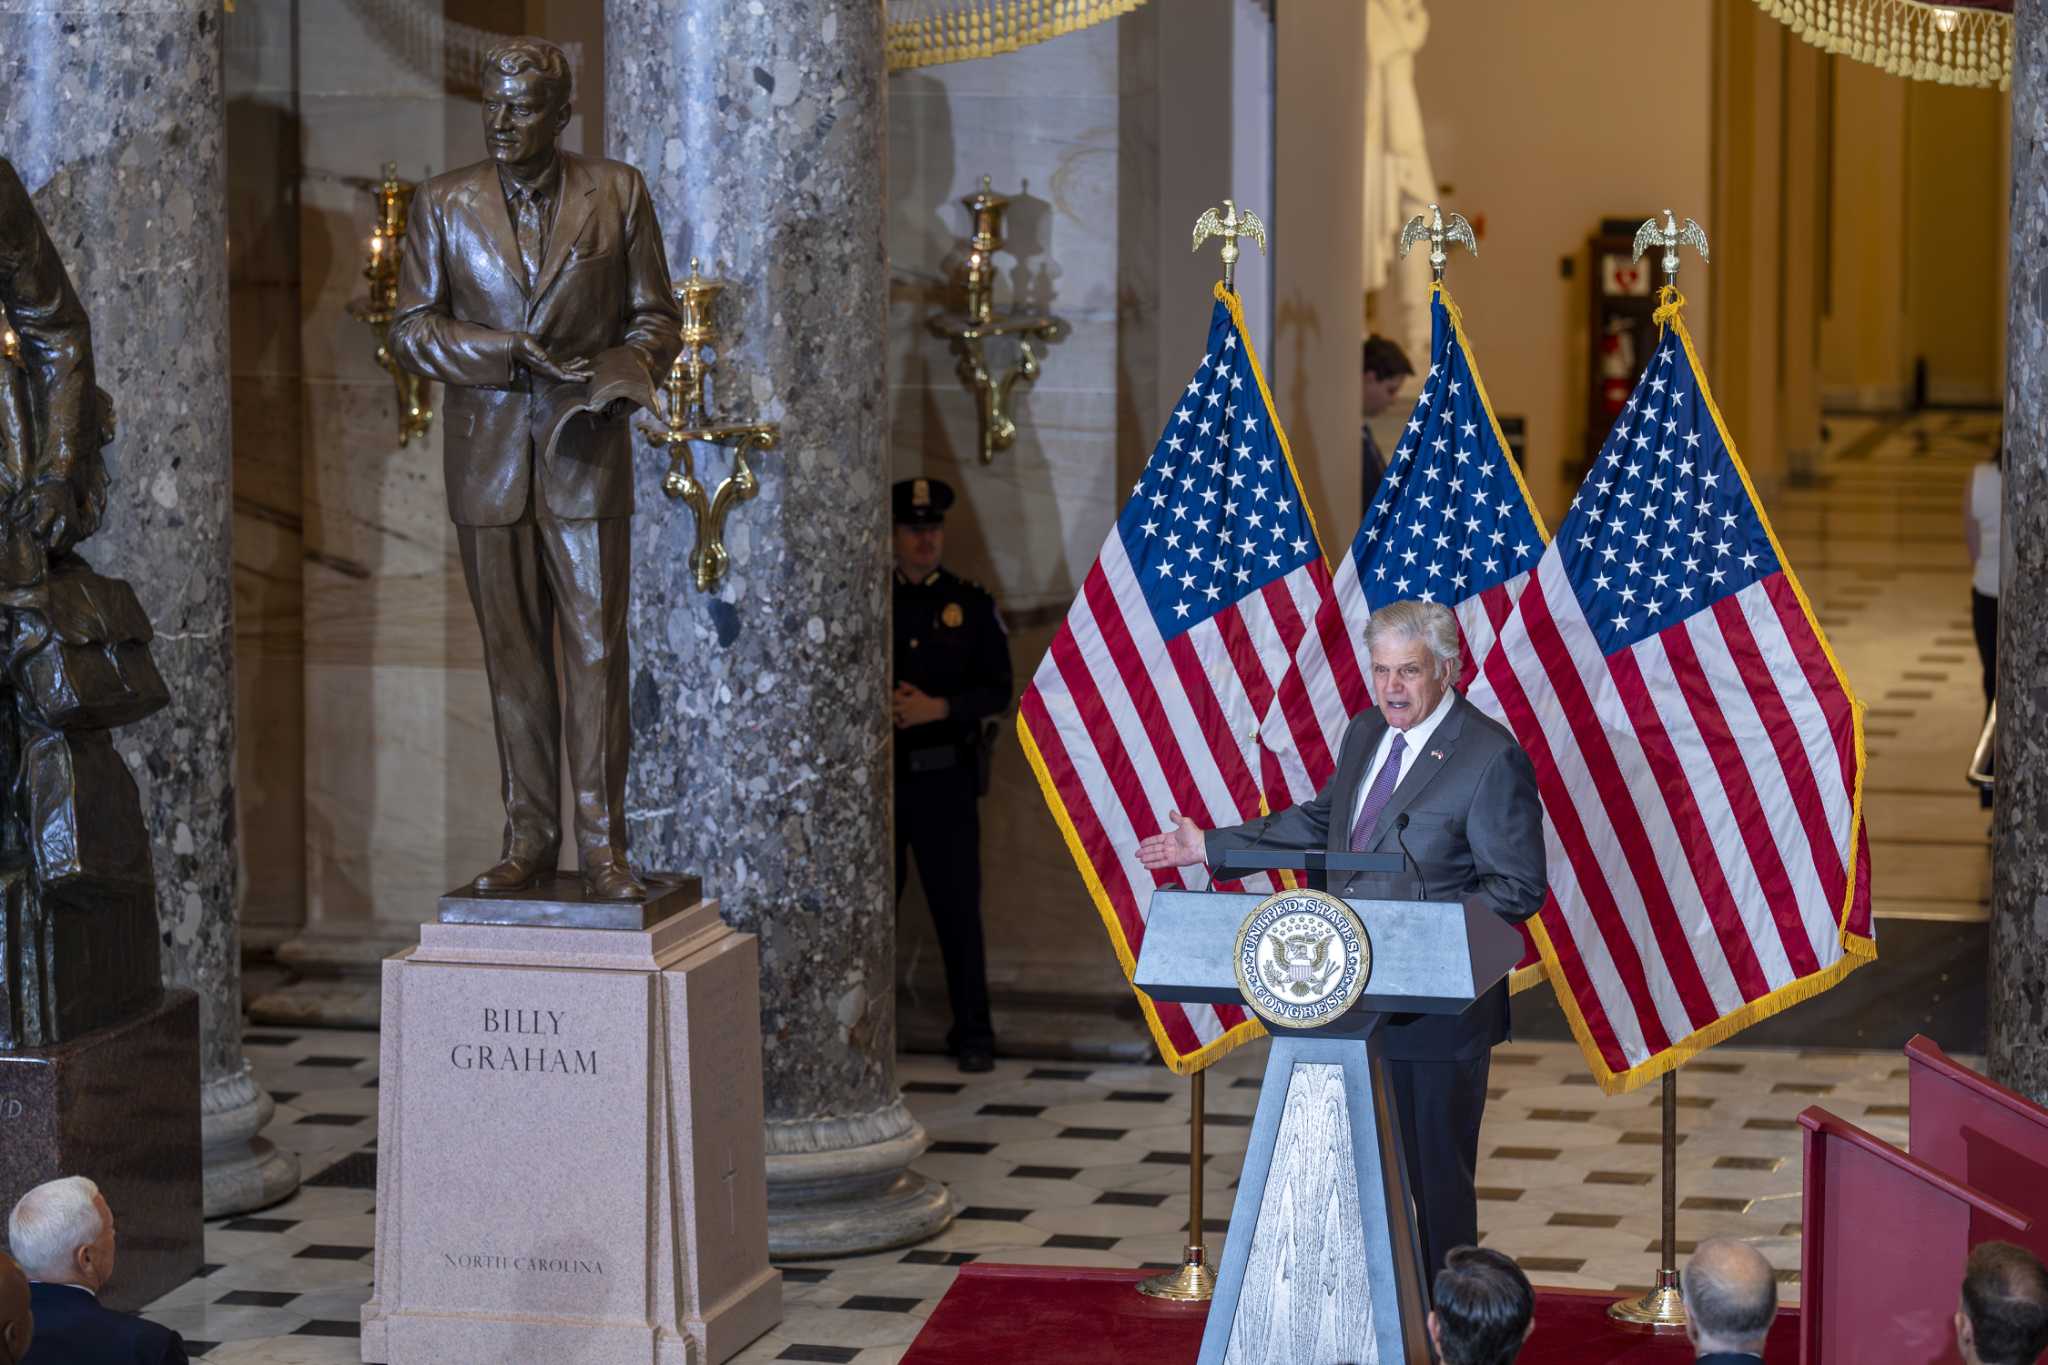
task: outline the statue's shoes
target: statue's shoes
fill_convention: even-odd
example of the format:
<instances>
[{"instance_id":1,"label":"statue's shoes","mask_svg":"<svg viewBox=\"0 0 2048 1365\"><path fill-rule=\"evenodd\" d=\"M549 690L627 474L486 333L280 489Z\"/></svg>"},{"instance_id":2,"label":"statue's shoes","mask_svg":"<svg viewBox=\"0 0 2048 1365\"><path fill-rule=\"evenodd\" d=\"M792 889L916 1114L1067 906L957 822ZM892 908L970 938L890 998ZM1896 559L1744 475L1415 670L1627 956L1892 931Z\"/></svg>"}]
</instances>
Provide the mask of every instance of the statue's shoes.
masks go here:
<instances>
[{"instance_id":1,"label":"statue's shoes","mask_svg":"<svg viewBox=\"0 0 2048 1365\"><path fill-rule=\"evenodd\" d=\"M586 894L594 899L623 901L645 899L648 889L624 864L613 863L584 869L583 878Z\"/></svg>"},{"instance_id":2,"label":"statue's shoes","mask_svg":"<svg viewBox=\"0 0 2048 1365\"><path fill-rule=\"evenodd\" d=\"M550 853L544 857L511 855L477 876L472 883L473 889L479 892L511 892L525 890L531 887L556 866L557 857Z\"/></svg>"}]
</instances>

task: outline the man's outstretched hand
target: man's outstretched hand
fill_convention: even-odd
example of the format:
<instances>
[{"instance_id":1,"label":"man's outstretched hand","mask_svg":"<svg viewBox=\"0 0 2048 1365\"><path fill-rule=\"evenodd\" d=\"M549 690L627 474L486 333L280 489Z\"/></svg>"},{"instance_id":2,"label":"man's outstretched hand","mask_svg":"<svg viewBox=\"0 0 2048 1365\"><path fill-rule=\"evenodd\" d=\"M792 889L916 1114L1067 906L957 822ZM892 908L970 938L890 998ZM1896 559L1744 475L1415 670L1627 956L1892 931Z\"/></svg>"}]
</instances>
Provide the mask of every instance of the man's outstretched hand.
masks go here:
<instances>
[{"instance_id":1,"label":"man's outstretched hand","mask_svg":"<svg viewBox=\"0 0 2048 1365\"><path fill-rule=\"evenodd\" d=\"M587 359L573 359L560 363L556 362L533 334L521 333L514 338L513 355L515 360L537 374L562 382L589 382L593 373L592 363Z\"/></svg>"},{"instance_id":2,"label":"man's outstretched hand","mask_svg":"<svg viewBox=\"0 0 2048 1365\"><path fill-rule=\"evenodd\" d=\"M1177 812L1169 812L1169 818L1173 823L1173 828L1142 840L1136 850L1140 864L1149 869L1158 870L1203 863L1207 860L1204 833L1193 819L1182 816Z\"/></svg>"}]
</instances>

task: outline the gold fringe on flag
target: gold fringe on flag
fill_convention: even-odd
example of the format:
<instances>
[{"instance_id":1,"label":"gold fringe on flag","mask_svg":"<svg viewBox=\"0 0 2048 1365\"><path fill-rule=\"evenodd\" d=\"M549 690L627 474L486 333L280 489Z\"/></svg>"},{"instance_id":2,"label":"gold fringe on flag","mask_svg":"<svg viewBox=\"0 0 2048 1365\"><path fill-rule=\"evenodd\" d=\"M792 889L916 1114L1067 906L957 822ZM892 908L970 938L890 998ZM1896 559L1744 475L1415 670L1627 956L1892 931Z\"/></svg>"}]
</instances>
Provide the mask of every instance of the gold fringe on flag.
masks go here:
<instances>
[{"instance_id":1,"label":"gold fringe on flag","mask_svg":"<svg viewBox=\"0 0 2048 1365\"><path fill-rule=\"evenodd\" d=\"M1942 5L1916 0L1755 0L1760 8L1819 49L1880 67L1891 74L1947 85L2010 89L2013 31L2010 0L1979 0L1968 4Z\"/></svg>"},{"instance_id":2,"label":"gold fringe on flag","mask_svg":"<svg viewBox=\"0 0 2048 1365\"><path fill-rule=\"evenodd\" d=\"M1145 0L887 0L885 40L888 70L895 71L1007 53L1107 21L1138 8Z\"/></svg>"}]
</instances>

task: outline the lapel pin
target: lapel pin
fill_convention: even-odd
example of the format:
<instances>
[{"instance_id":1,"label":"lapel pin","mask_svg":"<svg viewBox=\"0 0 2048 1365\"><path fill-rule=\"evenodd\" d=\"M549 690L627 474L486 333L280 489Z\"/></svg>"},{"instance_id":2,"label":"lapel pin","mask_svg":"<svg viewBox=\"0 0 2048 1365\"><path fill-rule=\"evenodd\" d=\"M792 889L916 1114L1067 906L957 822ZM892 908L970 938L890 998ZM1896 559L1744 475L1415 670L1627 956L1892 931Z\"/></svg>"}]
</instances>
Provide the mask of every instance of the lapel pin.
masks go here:
<instances>
[{"instance_id":1,"label":"lapel pin","mask_svg":"<svg viewBox=\"0 0 2048 1365\"><path fill-rule=\"evenodd\" d=\"M1443 761L1445 757L1444 751L1440 749L1432 749L1429 756L1438 761Z\"/></svg>"}]
</instances>

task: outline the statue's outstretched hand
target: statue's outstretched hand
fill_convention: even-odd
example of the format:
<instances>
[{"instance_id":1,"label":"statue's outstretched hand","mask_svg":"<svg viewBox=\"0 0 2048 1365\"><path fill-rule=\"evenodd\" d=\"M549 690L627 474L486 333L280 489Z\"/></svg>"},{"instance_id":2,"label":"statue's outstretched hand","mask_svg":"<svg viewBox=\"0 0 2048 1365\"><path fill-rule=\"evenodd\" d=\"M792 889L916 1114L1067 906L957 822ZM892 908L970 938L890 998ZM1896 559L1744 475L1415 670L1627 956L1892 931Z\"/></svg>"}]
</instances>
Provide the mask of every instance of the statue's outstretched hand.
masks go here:
<instances>
[{"instance_id":1,"label":"statue's outstretched hand","mask_svg":"<svg viewBox=\"0 0 2048 1365\"><path fill-rule=\"evenodd\" d=\"M1193 819L1169 812L1173 827L1164 832L1150 836L1140 842L1137 851L1138 860L1146 868L1156 870L1199 864L1207 861L1204 833Z\"/></svg>"},{"instance_id":2,"label":"statue's outstretched hand","mask_svg":"<svg viewBox=\"0 0 2048 1365\"><path fill-rule=\"evenodd\" d=\"M574 359L558 363L551 357L538 338L527 332L516 335L514 343L514 359L531 371L560 382L589 382L593 372L589 359Z\"/></svg>"}]
</instances>

